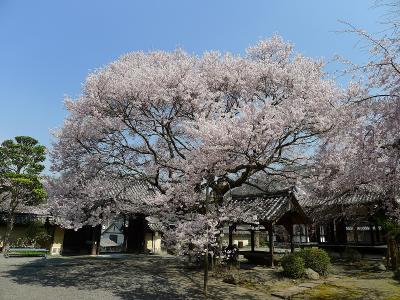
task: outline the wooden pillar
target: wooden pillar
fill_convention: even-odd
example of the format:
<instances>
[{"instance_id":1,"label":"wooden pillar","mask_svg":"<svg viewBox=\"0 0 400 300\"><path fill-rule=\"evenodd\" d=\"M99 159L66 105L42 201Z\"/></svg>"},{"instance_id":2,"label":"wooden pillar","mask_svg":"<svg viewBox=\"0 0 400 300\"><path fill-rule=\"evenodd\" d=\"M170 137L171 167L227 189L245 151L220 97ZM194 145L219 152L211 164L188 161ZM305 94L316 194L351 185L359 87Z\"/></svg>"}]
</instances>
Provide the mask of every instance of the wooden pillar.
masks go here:
<instances>
[{"instance_id":1,"label":"wooden pillar","mask_svg":"<svg viewBox=\"0 0 400 300\"><path fill-rule=\"evenodd\" d=\"M377 243L380 243L381 241L380 237L380 233L378 224L375 223L375 225L376 239Z\"/></svg>"},{"instance_id":2,"label":"wooden pillar","mask_svg":"<svg viewBox=\"0 0 400 300\"><path fill-rule=\"evenodd\" d=\"M373 226L370 222L369 227L370 231L370 235L371 245L375 245L375 241L374 234Z\"/></svg>"},{"instance_id":3,"label":"wooden pillar","mask_svg":"<svg viewBox=\"0 0 400 300\"><path fill-rule=\"evenodd\" d=\"M336 223L336 242L338 242L340 244L347 244L347 235L346 224L346 220L344 219L338 219Z\"/></svg>"},{"instance_id":4,"label":"wooden pillar","mask_svg":"<svg viewBox=\"0 0 400 300\"><path fill-rule=\"evenodd\" d=\"M255 248L255 233L253 228L251 231L250 229L251 237L251 251L254 252Z\"/></svg>"},{"instance_id":5,"label":"wooden pillar","mask_svg":"<svg viewBox=\"0 0 400 300\"><path fill-rule=\"evenodd\" d=\"M273 223L270 223L267 227L266 229L268 230L269 238L269 253L271 261L271 267L274 267L274 231L274 227Z\"/></svg>"},{"instance_id":6,"label":"wooden pillar","mask_svg":"<svg viewBox=\"0 0 400 300\"><path fill-rule=\"evenodd\" d=\"M291 253L295 252L294 251L294 246L293 237L294 233L293 230L293 224L291 224L290 226L289 224L289 229L290 243Z\"/></svg>"},{"instance_id":7,"label":"wooden pillar","mask_svg":"<svg viewBox=\"0 0 400 300\"><path fill-rule=\"evenodd\" d=\"M127 219L127 217L124 213L123 220L123 228L122 228L124 240L123 239L122 252L127 252L127 248L128 234L127 230L128 226Z\"/></svg>"},{"instance_id":8,"label":"wooden pillar","mask_svg":"<svg viewBox=\"0 0 400 300\"><path fill-rule=\"evenodd\" d=\"M100 253L100 249L101 235L102 225L98 225L97 228L97 255L101 254Z\"/></svg>"},{"instance_id":9,"label":"wooden pillar","mask_svg":"<svg viewBox=\"0 0 400 300\"><path fill-rule=\"evenodd\" d=\"M335 224L333 219L327 226L327 232L326 236L328 244L329 243L336 243L335 234Z\"/></svg>"},{"instance_id":10,"label":"wooden pillar","mask_svg":"<svg viewBox=\"0 0 400 300\"><path fill-rule=\"evenodd\" d=\"M233 245L233 234L234 226L232 225L230 226L229 227L229 247L232 247Z\"/></svg>"},{"instance_id":11,"label":"wooden pillar","mask_svg":"<svg viewBox=\"0 0 400 300\"><path fill-rule=\"evenodd\" d=\"M152 244L152 253L154 254L155 253L155 249L154 236L154 231L151 232Z\"/></svg>"},{"instance_id":12,"label":"wooden pillar","mask_svg":"<svg viewBox=\"0 0 400 300\"><path fill-rule=\"evenodd\" d=\"M298 225L300 229L299 234L299 242L301 245L302 241L302 237L303 235L302 234L303 228L301 224L299 225Z\"/></svg>"},{"instance_id":13,"label":"wooden pillar","mask_svg":"<svg viewBox=\"0 0 400 300\"><path fill-rule=\"evenodd\" d=\"M101 225L99 225L91 228L92 232L92 240L91 255L98 255L100 251L100 247L101 229Z\"/></svg>"},{"instance_id":14,"label":"wooden pillar","mask_svg":"<svg viewBox=\"0 0 400 300\"><path fill-rule=\"evenodd\" d=\"M321 244L321 226L318 222L316 225L316 235L318 245L320 242Z\"/></svg>"},{"instance_id":15,"label":"wooden pillar","mask_svg":"<svg viewBox=\"0 0 400 300\"><path fill-rule=\"evenodd\" d=\"M93 255L97 255L97 243L96 241L97 239L95 235L95 227L92 227L91 229L92 233L91 246L91 253L89 254Z\"/></svg>"},{"instance_id":16,"label":"wooden pillar","mask_svg":"<svg viewBox=\"0 0 400 300\"><path fill-rule=\"evenodd\" d=\"M308 224L304 225L305 227L305 243L307 244L309 241L310 240L309 235L309 225Z\"/></svg>"},{"instance_id":17,"label":"wooden pillar","mask_svg":"<svg viewBox=\"0 0 400 300\"><path fill-rule=\"evenodd\" d=\"M354 238L355 244L358 244L358 232L357 228L358 226L356 223L354 226Z\"/></svg>"}]
</instances>

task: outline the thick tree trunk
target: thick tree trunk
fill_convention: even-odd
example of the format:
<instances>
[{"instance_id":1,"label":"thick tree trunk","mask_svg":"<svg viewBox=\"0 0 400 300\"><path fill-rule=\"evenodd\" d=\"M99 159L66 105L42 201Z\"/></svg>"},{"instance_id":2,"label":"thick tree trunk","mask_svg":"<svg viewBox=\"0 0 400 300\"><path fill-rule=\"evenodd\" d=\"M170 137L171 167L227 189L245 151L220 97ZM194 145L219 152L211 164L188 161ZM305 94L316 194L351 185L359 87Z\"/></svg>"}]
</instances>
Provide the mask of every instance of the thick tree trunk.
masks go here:
<instances>
[{"instance_id":1,"label":"thick tree trunk","mask_svg":"<svg viewBox=\"0 0 400 300\"><path fill-rule=\"evenodd\" d=\"M255 234L255 242L254 240L255 244L255 248L259 248L260 246L260 236L259 231L256 231Z\"/></svg>"},{"instance_id":2,"label":"thick tree trunk","mask_svg":"<svg viewBox=\"0 0 400 300\"><path fill-rule=\"evenodd\" d=\"M207 242L205 252L204 272L204 293L207 297L208 279L209 259L209 252L208 248L209 246L208 242ZM205 209L205 215L207 218L208 212L209 192L209 188L207 184L206 190ZM208 228L208 224L206 230L207 235L207 239L208 241L208 235L209 231Z\"/></svg>"},{"instance_id":3,"label":"thick tree trunk","mask_svg":"<svg viewBox=\"0 0 400 300\"><path fill-rule=\"evenodd\" d=\"M7 223L7 225L3 241L3 250L2 248L3 254L8 247L10 242L10 240L11 235L14 225L14 211L10 211L8 214Z\"/></svg>"},{"instance_id":4,"label":"thick tree trunk","mask_svg":"<svg viewBox=\"0 0 400 300\"><path fill-rule=\"evenodd\" d=\"M209 268L208 247L207 247L205 252L205 256L204 271L204 291L205 295L207 295L208 281L208 268Z\"/></svg>"},{"instance_id":5,"label":"thick tree trunk","mask_svg":"<svg viewBox=\"0 0 400 300\"><path fill-rule=\"evenodd\" d=\"M232 225L230 226L229 227L229 247L232 247L233 245L233 234L234 226Z\"/></svg>"}]
</instances>

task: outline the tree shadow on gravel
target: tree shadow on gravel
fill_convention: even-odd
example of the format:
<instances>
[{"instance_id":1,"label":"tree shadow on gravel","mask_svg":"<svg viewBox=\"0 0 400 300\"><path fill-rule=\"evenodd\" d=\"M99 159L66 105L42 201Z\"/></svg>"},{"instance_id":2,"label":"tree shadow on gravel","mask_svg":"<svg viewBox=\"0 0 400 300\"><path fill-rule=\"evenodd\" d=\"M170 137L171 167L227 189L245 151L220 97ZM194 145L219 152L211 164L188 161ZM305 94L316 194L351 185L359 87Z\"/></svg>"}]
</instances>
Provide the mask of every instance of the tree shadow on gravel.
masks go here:
<instances>
[{"instance_id":1,"label":"tree shadow on gravel","mask_svg":"<svg viewBox=\"0 0 400 300\"><path fill-rule=\"evenodd\" d=\"M204 299L202 291L202 281L201 272L184 268L184 264L174 257L166 257L135 255L130 255L123 258L82 257L68 258L52 258L47 260L38 260L15 266L2 274L4 274L18 284L39 285L45 287L74 287L78 289L92 291L98 289L105 290L122 299ZM235 299L239 297L243 299L259 299L249 290L240 289L214 280L209 287L209 299Z\"/></svg>"}]
</instances>

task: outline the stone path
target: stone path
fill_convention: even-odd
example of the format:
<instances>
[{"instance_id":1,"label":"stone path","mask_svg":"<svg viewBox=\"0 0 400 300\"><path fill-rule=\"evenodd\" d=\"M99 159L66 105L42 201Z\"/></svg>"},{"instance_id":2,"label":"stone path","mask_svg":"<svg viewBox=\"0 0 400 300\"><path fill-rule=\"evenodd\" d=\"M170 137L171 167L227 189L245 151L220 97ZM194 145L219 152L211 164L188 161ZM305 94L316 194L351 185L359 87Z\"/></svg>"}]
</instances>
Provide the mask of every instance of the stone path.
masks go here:
<instances>
[{"instance_id":1,"label":"stone path","mask_svg":"<svg viewBox=\"0 0 400 300\"><path fill-rule=\"evenodd\" d=\"M281 290L272 292L271 295L283 299L290 299L294 296L302 293L306 291L324 283L325 282L331 282L336 280L340 278L336 276L332 277L330 277L324 280L325 281L319 280L318 280L302 283L298 285L294 286Z\"/></svg>"},{"instance_id":2,"label":"stone path","mask_svg":"<svg viewBox=\"0 0 400 300\"><path fill-rule=\"evenodd\" d=\"M6 259L0 256L0 300L44 300L51 299L64 300L75 299L110 300L123 299L128 300L139 299L144 300L149 299L153 300L160 299L205 299L202 289L202 271L184 268L182 262L174 257L168 257L137 255L128 255L121 257L80 257L39 259L35 258L12 258ZM208 299L235 299L258 300L277 299L276 297L257 291L238 286L223 283L219 280L210 278Z\"/></svg>"},{"instance_id":3,"label":"stone path","mask_svg":"<svg viewBox=\"0 0 400 300\"><path fill-rule=\"evenodd\" d=\"M290 299L295 295L302 293L308 289L314 288L315 287L323 283L322 281L315 281L311 282L303 283L302 284L284 289L284 290L277 291L271 292L272 296L275 296L284 299Z\"/></svg>"}]
</instances>

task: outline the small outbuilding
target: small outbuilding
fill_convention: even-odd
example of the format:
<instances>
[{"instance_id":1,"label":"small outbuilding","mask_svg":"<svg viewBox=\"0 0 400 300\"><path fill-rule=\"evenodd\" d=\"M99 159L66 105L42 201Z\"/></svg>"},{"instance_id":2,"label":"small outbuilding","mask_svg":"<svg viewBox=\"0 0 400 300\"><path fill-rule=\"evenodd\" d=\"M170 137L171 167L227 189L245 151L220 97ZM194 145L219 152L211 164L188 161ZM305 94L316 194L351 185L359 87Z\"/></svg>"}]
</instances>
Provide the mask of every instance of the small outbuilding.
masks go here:
<instances>
[{"instance_id":1,"label":"small outbuilding","mask_svg":"<svg viewBox=\"0 0 400 300\"><path fill-rule=\"evenodd\" d=\"M233 246L233 234L236 226L245 224L250 225L250 243L251 249L250 253L241 253L250 257L255 252L255 241L256 231L260 231L260 224L268 233L268 244L269 252L267 255L268 260L273 266L274 250L274 244L276 241L276 228L280 226L286 230L287 241L293 253L294 249L295 225L303 225L305 229L305 234L307 237L307 225L312 222L307 216L300 204L296 196L296 188L290 188L284 190L268 193L245 194L232 192L229 196L227 200L228 205L238 211L247 216L246 220L241 220L235 223L229 225L229 245Z\"/></svg>"}]
</instances>

